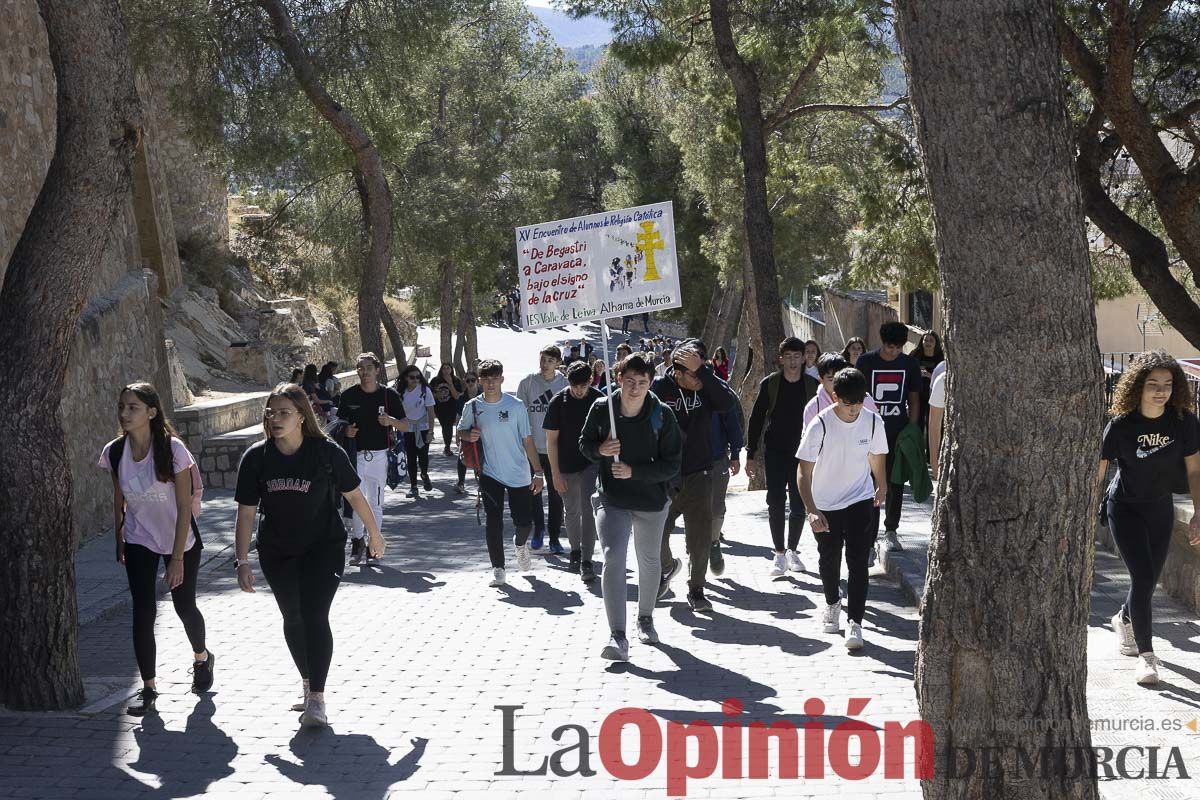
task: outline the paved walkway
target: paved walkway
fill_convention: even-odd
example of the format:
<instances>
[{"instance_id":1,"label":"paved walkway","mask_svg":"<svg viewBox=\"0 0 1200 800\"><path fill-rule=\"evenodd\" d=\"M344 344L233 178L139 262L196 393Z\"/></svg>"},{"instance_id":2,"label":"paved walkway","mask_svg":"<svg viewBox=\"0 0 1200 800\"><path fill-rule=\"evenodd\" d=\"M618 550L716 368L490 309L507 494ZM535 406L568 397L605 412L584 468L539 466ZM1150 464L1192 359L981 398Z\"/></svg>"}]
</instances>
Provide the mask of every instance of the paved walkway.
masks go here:
<instances>
[{"instance_id":1,"label":"paved walkway","mask_svg":"<svg viewBox=\"0 0 1200 800\"><path fill-rule=\"evenodd\" d=\"M1088 635L1088 710L1092 725L1093 747L1107 747L1115 752L1128 747L1146 748L1146 754L1128 752L1128 773L1149 767L1148 748L1159 747L1157 773L1162 775L1171 749L1178 747L1190 780L1176 780L1178 769L1170 770L1171 780L1100 780L1101 795L1108 800L1179 800L1200 798L1200 628L1195 615L1160 589L1154 599L1154 648L1163 663L1157 687L1141 687L1133 681L1134 659L1119 654L1110 620L1125 598L1130 583L1123 563L1117 554L1097 548ZM924 591L933 499L918 505L908 495L899 532L905 550L885 555L883 565L911 599L921 598Z\"/></svg>"},{"instance_id":2,"label":"paved walkway","mask_svg":"<svg viewBox=\"0 0 1200 800\"><path fill-rule=\"evenodd\" d=\"M211 645L218 657L214 691L201 699L187 693L189 659L187 641L167 602L159 604L160 717L139 721L122 715L123 701L137 684L124 608L83 626L80 655L93 697L82 714L0 716L0 796L54 798L237 796L377 798L414 791L426 797L574 797L600 789L599 797L666 797L666 758L643 780L616 780L601 764L599 736L604 717L623 707L648 709L665 737L667 721L724 723L721 703L730 697L744 704L744 721L813 723L828 730L845 719L850 697L871 698L865 712L853 716L875 726L915 719L912 671L917 632L915 611L898 587L880 576L873 586L863 654L847 655L839 637L819 633L815 547L809 534L802 541L809 572L779 581L769 581L763 494L733 493L727 525L728 567L724 577L710 582L714 614L694 616L678 596L660 604L655 618L664 643L652 647L633 642L631 663L612 667L597 657L607 635L598 583L587 589L558 557L539 557L528 576L510 571L510 587L500 590L485 587L486 555L471 499L453 497L450 459L434 455L435 492L417 502L392 492L385 522L390 551L381 568L350 568L333 608L336 649L329 689L331 728L297 734L296 714L287 710L300 689L282 638L277 610L264 583L254 596L238 592L226 550L233 505L226 493L205 501L204 530L211 557L200 583ZM767 780L695 779L686 785L690 797L919 797L918 783L873 777L850 785L832 775L823 780L780 779L777 763ZM577 724L589 733L592 777L504 776L503 716L497 705L514 705L513 767L527 771L578 737L551 738L558 725ZM113 569L87 547L80 560L81 580ZM804 700L822 698L825 711L806 718ZM625 734L625 759L634 763L636 737ZM562 758L567 771L579 764L575 750Z\"/></svg>"}]
</instances>

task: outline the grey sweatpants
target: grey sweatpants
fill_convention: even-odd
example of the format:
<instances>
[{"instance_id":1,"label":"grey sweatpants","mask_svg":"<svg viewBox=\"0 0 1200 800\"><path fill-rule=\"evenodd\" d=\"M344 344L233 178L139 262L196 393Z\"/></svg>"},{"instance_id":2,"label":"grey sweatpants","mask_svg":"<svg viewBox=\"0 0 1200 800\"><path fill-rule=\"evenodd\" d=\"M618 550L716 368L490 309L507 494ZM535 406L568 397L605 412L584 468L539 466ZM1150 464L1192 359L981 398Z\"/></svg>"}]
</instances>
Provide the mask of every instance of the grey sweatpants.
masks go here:
<instances>
[{"instance_id":1,"label":"grey sweatpants","mask_svg":"<svg viewBox=\"0 0 1200 800\"><path fill-rule=\"evenodd\" d=\"M607 617L611 631L625 631L627 585L626 570L628 543L632 532L638 569L638 616L650 616L656 603L661 574L660 549L664 525L669 508L669 502L660 511L635 511L617 507L608 503L598 494L591 499L603 550L604 566L602 577L602 592Z\"/></svg>"},{"instance_id":2,"label":"grey sweatpants","mask_svg":"<svg viewBox=\"0 0 1200 800\"><path fill-rule=\"evenodd\" d=\"M596 537L596 523L590 501L596 486L598 466L593 464L579 472L559 474L567 485L567 491L561 494L564 508L565 523L571 551L581 551L583 561L589 561L593 559Z\"/></svg>"}]
</instances>

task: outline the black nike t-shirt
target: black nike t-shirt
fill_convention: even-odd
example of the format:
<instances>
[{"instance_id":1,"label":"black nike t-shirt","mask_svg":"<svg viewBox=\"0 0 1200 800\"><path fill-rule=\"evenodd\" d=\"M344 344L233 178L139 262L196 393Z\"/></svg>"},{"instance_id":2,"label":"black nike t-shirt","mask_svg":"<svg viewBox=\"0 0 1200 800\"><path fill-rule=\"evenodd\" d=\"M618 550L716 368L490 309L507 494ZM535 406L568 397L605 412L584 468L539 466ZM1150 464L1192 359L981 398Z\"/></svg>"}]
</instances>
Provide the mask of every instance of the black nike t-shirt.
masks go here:
<instances>
[{"instance_id":1,"label":"black nike t-shirt","mask_svg":"<svg viewBox=\"0 0 1200 800\"><path fill-rule=\"evenodd\" d=\"M369 394L364 391L361 386L353 386L343 391L338 408L338 417L356 425L358 429L355 440L358 450L378 451L388 448L388 430L378 422L379 408L385 408L387 413L394 417L405 418L402 397L393 389L379 385L375 391Z\"/></svg>"},{"instance_id":2,"label":"black nike t-shirt","mask_svg":"<svg viewBox=\"0 0 1200 800\"><path fill-rule=\"evenodd\" d=\"M1136 411L1112 419L1103 433L1101 459L1116 463L1118 472L1112 499L1129 502L1147 502L1169 498L1185 458L1200 451L1200 436L1197 431L1197 420L1189 411L1181 418L1170 408L1162 416L1149 420Z\"/></svg>"},{"instance_id":3,"label":"black nike t-shirt","mask_svg":"<svg viewBox=\"0 0 1200 800\"><path fill-rule=\"evenodd\" d=\"M273 440L264 440L251 445L244 453L239 466L234 500L241 505L262 505L263 519L258 535L258 548L294 556L304 552L314 544L332 539L345 539L345 529L338 514L337 497L358 487L360 480L345 451L330 439L307 437L293 455L284 455L275 446ZM334 486L329 485L331 474Z\"/></svg>"}]
</instances>

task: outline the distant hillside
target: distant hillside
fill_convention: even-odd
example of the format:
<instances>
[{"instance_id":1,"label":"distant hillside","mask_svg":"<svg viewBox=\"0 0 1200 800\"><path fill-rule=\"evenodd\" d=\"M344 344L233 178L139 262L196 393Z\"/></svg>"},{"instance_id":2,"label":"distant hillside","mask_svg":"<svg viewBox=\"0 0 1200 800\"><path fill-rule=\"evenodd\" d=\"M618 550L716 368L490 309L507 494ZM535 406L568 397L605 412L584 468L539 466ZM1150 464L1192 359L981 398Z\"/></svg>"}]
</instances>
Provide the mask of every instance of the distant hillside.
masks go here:
<instances>
[{"instance_id":1,"label":"distant hillside","mask_svg":"<svg viewBox=\"0 0 1200 800\"><path fill-rule=\"evenodd\" d=\"M606 51L606 46L592 45L586 45L579 47L564 48L567 57L576 63L578 71L587 76Z\"/></svg>"},{"instance_id":2,"label":"distant hillside","mask_svg":"<svg viewBox=\"0 0 1200 800\"><path fill-rule=\"evenodd\" d=\"M566 50L590 45L601 46L606 45L612 38L611 30L606 22L598 18L590 17L576 20L559 11L548 8L532 6L528 8L550 32L559 46Z\"/></svg>"}]
</instances>

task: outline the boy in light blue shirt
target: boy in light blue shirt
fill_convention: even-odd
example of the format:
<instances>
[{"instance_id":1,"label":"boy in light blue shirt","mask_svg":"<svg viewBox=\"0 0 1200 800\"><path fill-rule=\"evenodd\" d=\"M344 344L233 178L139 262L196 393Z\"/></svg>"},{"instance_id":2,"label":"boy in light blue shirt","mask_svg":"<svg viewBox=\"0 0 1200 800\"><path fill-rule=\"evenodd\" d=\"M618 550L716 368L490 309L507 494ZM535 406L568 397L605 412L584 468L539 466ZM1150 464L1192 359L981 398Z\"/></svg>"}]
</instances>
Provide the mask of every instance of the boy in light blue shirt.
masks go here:
<instances>
[{"instance_id":1,"label":"boy in light blue shirt","mask_svg":"<svg viewBox=\"0 0 1200 800\"><path fill-rule=\"evenodd\" d=\"M480 362L477 372L484 393L466 403L458 428L460 441L480 442L482 450L480 489L486 516L485 533L492 569L491 587L504 585L503 509L506 492L511 517L516 528L514 539L518 568L526 572L532 567L528 540L532 525L532 499L543 489L544 475L532 436L528 412L520 400L502 393L503 367L499 361L489 359Z\"/></svg>"}]
</instances>

